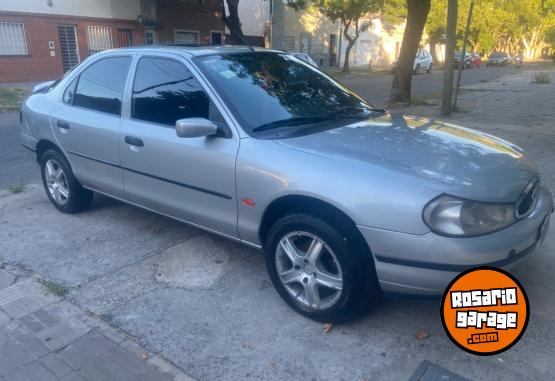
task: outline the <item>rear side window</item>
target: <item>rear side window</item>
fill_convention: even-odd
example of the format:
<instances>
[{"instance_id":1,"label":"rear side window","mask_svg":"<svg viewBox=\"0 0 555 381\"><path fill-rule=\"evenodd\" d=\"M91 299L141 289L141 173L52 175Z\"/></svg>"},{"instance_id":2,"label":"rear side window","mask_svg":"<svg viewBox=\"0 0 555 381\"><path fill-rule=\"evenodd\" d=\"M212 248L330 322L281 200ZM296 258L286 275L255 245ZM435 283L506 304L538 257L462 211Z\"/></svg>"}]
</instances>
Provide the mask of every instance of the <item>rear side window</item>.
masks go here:
<instances>
[{"instance_id":1,"label":"rear side window","mask_svg":"<svg viewBox=\"0 0 555 381\"><path fill-rule=\"evenodd\" d=\"M180 119L197 117L210 119L210 101L208 96L189 70L181 63L170 59L145 57L139 61L136 72L132 98L132 118L167 125L174 126L176 121Z\"/></svg>"},{"instance_id":2,"label":"rear side window","mask_svg":"<svg viewBox=\"0 0 555 381\"><path fill-rule=\"evenodd\" d=\"M75 93L73 97L73 105L107 113L116 115L120 115L123 94L130 63L130 57L113 57L103 59L96 62L83 71L80 75Z\"/></svg>"}]
</instances>

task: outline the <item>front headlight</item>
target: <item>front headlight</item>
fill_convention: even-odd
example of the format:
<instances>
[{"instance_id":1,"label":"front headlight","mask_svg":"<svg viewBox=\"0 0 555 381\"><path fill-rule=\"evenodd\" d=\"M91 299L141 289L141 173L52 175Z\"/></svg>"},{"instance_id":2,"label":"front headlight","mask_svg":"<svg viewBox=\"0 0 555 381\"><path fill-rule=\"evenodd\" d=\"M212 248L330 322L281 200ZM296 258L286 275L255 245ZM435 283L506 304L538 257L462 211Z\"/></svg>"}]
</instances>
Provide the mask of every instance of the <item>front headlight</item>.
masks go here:
<instances>
[{"instance_id":1,"label":"front headlight","mask_svg":"<svg viewBox=\"0 0 555 381\"><path fill-rule=\"evenodd\" d=\"M510 225L516 220L514 205L510 203L486 203L460 199L450 196L441 196L433 200L424 208L423 218L427 226L434 232L441 235L452 236L476 236L494 232Z\"/></svg>"}]
</instances>

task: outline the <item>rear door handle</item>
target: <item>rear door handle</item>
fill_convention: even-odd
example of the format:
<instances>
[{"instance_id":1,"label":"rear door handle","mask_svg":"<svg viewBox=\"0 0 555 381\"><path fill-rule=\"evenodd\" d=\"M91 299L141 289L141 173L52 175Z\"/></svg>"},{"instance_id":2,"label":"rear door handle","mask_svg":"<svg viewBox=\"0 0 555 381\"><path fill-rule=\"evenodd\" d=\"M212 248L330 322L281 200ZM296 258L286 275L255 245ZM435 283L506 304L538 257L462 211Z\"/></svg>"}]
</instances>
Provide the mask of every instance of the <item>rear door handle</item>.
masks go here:
<instances>
[{"instance_id":1,"label":"rear door handle","mask_svg":"<svg viewBox=\"0 0 555 381\"><path fill-rule=\"evenodd\" d=\"M65 121L61 120L57 120L57 128L58 126L61 130L62 129L66 130L70 128L69 123Z\"/></svg>"},{"instance_id":2,"label":"rear door handle","mask_svg":"<svg viewBox=\"0 0 555 381\"><path fill-rule=\"evenodd\" d=\"M143 140L139 138L131 136L125 136L125 143L126 143L133 146L139 147L143 147L144 145Z\"/></svg>"}]
</instances>

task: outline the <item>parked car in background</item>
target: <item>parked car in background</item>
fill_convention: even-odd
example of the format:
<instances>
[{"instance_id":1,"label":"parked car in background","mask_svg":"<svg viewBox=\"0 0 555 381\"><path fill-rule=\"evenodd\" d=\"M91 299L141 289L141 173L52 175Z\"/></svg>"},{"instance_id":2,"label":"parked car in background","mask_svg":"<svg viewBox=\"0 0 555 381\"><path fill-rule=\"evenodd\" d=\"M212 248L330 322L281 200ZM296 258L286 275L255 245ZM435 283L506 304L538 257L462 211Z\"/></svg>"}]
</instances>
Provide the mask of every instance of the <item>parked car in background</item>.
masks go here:
<instances>
[{"instance_id":1,"label":"parked car in background","mask_svg":"<svg viewBox=\"0 0 555 381\"><path fill-rule=\"evenodd\" d=\"M472 53L471 54L471 59L472 67L479 68L480 68L481 64L482 64L481 57L478 53L474 52Z\"/></svg>"},{"instance_id":2,"label":"parked car in background","mask_svg":"<svg viewBox=\"0 0 555 381\"><path fill-rule=\"evenodd\" d=\"M464 58L463 60L462 56L462 52L460 51L456 51L454 55L454 61L455 69L458 69L460 66L461 60L463 61L463 65L462 68L464 69L468 69L473 67L472 61L470 53L465 53Z\"/></svg>"},{"instance_id":3,"label":"parked car in background","mask_svg":"<svg viewBox=\"0 0 555 381\"><path fill-rule=\"evenodd\" d=\"M424 70L428 73L432 73L433 64L433 60L431 55L428 51L424 50L420 50L417 54L414 61L413 66L413 74L419 74ZM398 59L396 59L393 64L392 73L396 70L398 63Z\"/></svg>"},{"instance_id":4,"label":"parked car in background","mask_svg":"<svg viewBox=\"0 0 555 381\"><path fill-rule=\"evenodd\" d=\"M508 54L503 52L494 52L488 57L487 66L507 66L509 63L509 59L510 59Z\"/></svg>"},{"instance_id":5,"label":"parked car in background","mask_svg":"<svg viewBox=\"0 0 555 381\"><path fill-rule=\"evenodd\" d=\"M308 54L304 53L292 53L293 56L315 67L318 67L318 65Z\"/></svg>"},{"instance_id":6,"label":"parked car in background","mask_svg":"<svg viewBox=\"0 0 555 381\"><path fill-rule=\"evenodd\" d=\"M20 118L22 144L34 151L40 165L44 189L53 206L63 213L76 213L89 207L96 192L195 226L263 251L270 279L283 300L299 313L322 322L338 322L351 319L379 301L382 290L421 294L441 294L456 274L478 265L512 268L545 239L553 204L551 194L541 183L536 166L519 147L486 133L438 121L390 113L370 106L364 99L329 76L284 52L244 47L146 46L103 51L90 56L60 81L39 86L22 106ZM230 301L240 308L260 308L245 301ZM257 268L245 268L242 273L260 278Z\"/></svg>"}]
</instances>

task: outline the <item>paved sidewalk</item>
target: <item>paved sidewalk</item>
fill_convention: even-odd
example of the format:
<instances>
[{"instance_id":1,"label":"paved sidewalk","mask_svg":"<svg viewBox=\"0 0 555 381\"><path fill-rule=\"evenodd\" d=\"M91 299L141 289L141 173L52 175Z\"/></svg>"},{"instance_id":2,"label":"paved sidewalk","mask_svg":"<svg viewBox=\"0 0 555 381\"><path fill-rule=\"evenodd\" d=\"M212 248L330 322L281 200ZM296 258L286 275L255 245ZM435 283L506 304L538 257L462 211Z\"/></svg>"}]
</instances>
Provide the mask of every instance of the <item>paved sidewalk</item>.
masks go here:
<instances>
[{"instance_id":1,"label":"paved sidewalk","mask_svg":"<svg viewBox=\"0 0 555 381\"><path fill-rule=\"evenodd\" d=\"M63 293L63 289L57 289L55 284L45 285L39 278L8 264L3 264L0 273L0 380L35 380L39 381L62 380L88 380L92 381L113 380L150 380L154 381L193 380L157 355L150 354L133 340L98 319L93 318L62 298L48 291L49 286L55 292Z\"/></svg>"}]
</instances>

